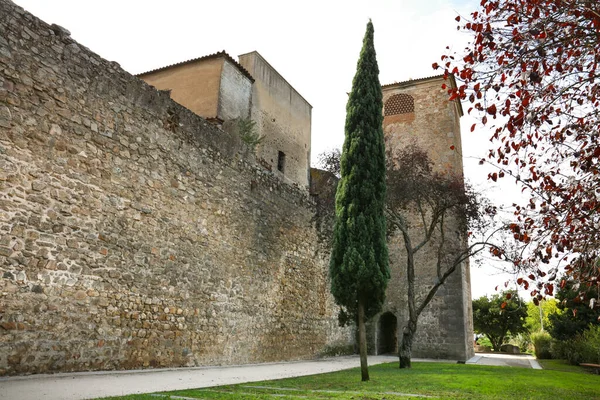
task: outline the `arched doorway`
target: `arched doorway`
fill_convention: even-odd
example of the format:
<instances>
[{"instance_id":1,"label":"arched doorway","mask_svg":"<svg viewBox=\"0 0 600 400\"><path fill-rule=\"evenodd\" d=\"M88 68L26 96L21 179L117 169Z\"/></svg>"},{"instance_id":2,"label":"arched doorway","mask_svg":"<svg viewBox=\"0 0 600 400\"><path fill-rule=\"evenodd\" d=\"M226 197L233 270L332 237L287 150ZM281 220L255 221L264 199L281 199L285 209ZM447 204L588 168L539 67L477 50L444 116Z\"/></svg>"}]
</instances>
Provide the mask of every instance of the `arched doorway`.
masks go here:
<instances>
[{"instance_id":1,"label":"arched doorway","mask_svg":"<svg viewBox=\"0 0 600 400\"><path fill-rule=\"evenodd\" d=\"M378 337L377 354L396 354L398 351L397 328L397 319L395 315L389 311L380 316L378 324Z\"/></svg>"}]
</instances>

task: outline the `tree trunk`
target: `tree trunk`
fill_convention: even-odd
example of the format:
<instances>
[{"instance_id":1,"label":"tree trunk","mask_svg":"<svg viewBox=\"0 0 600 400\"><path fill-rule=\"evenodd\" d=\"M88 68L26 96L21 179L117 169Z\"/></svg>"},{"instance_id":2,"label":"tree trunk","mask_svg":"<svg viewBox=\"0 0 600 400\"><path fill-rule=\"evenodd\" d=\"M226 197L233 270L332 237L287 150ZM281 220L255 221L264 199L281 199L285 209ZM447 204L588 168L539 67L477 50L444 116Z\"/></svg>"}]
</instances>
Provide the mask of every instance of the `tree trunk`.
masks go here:
<instances>
[{"instance_id":1,"label":"tree trunk","mask_svg":"<svg viewBox=\"0 0 600 400\"><path fill-rule=\"evenodd\" d=\"M413 339L414 335L416 329L414 329L413 326L416 328L416 324L410 322L403 329L402 339L401 341L399 353L399 368L411 368L412 344Z\"/></svg>"},{"instance_id":2,"label":"tree trunk","mask_svg":"<svg viewBox=\"0 0 600 400\"><path fill-rule=\"evenodd\" d=\"M500 352L500 349L502 345L504 342L504 338L502 337L498 337L487 335L490 340L492 347L495 352Z\"/></svg>"},{"instance_id":3,"label":"tree trunk","mask_svg":"<svg viewBox=\"0 0 600 400\"><path fill-rule=\"evenodd\" d=\"M361 369L361 373L362 381L369 381L369 377L367 359L366 327L365 326L365 311L364 296L359 295L358 308L358 319L359 341L359 348Z\"/></svg>"}]
</instances>

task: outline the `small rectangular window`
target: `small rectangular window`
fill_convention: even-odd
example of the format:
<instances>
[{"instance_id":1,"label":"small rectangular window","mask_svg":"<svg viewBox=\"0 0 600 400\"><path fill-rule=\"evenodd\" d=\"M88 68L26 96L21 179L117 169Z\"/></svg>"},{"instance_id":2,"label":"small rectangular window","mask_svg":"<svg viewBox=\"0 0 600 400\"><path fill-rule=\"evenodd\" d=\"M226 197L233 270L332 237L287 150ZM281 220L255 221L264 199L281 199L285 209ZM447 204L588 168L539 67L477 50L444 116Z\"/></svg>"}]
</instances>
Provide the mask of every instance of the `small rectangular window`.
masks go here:
<instances>
[{"instance_id":1,"label":"small rectangular window","mask_svg":"<svg viewBox=\"0 0 600 400\"><path fill-rule=\"evenodd\" d=\"M278 151L278 159L277 168L280 172L285 173L285 161L286 155L282 151Z\"/></svg>"}]
</instances>

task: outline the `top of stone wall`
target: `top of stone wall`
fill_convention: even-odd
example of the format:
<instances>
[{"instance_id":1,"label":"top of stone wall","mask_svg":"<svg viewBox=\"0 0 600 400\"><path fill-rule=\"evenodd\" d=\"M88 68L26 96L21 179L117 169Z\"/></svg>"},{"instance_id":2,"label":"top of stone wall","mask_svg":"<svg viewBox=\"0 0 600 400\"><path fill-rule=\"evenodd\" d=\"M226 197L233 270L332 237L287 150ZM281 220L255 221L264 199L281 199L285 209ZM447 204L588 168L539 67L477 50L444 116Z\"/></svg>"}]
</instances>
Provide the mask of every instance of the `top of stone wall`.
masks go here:
<instances>
[{"instance_id":1,"label":"top of stone wall","mask_svg":"<svg viewBox=\"0 0 600 400\"><path fill-rule=\"evenodd\" d=\"M285 83L294 93L308 105L311 110L313 108L311 104L287 81L264 57L257 51L250 51L252 52L245 53L237 56L240 60L244 57L253 57L261 61L265 65Z\"/></svg>"},{"instance_id":2,"label":"top of stone wall","mask_svg":"<svg viewBox=\"0 0 600 400\"><path fill-rule=\"evenodd\" d=\"M40 48L35 57L42 57L42 63L53 68L63 68L68 71L74 82L61 87L61 96L68 96L70 91L82 89L76 85L85 84L85 89L110 102L113 99L145 113L147 117L154 118L170 126L171 134L195 147L212 160L218 160L254 172L257 181L277 191L279 195L294 201L313 203L307 190L295 184L285 183L278 177L258 164L250 148L236 135L223 131L196 114L171 99L168 93L158 90L121 68L118 63L106 60L71 38L68 30L55 24L51 25L41 20L9 0L0 0L0 13L3 17L0 26L23 31L32 43L24 43L23 46Z\"/></svg>"}]
</instances>

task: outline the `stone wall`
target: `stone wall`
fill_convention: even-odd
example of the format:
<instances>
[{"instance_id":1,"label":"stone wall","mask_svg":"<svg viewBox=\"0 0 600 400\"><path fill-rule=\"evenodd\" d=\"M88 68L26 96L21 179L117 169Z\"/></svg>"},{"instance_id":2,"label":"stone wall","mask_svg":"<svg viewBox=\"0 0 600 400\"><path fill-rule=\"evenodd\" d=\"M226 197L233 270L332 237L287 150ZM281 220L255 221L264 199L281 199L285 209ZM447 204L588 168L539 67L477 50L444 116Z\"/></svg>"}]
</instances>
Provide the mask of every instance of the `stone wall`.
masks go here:
<instances>
[{"instance_id":1,"label":"stone wall","mask_svg":"<svg viewBox=\"0 0 600 400\"><path fill-rule=\"evenodd\" d=\"M315 206L306 191L287 184L255 164L252 155L238 138L215 128L173 100L72 40L62 28L44 23L7 0L0 0L0 193L0 375L30 373L245 363L310 358L328 347L348 345L352 332L339 329L327 278L327 252L319 250L316 230L312 221Z\"/></svg>"}]
</instances>

